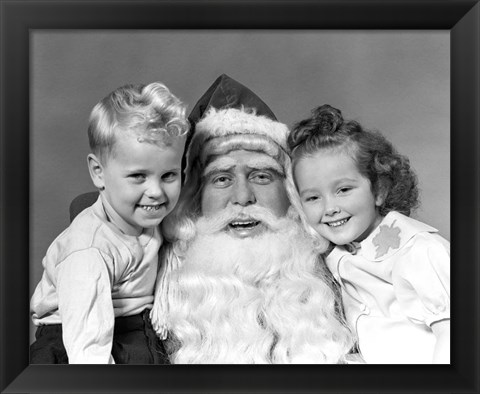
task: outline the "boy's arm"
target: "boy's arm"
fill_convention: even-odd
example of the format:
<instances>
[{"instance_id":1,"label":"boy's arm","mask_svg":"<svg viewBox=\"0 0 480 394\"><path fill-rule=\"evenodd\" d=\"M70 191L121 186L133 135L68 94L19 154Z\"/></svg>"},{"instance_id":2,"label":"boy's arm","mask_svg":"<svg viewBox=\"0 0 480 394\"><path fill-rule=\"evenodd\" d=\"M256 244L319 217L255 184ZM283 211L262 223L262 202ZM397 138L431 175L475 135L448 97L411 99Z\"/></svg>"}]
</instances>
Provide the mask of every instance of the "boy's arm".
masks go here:
<instances>
[{"instance_id":1,"label":"boy's arm","mask_svg":"<svg viewBox=\"0 0 480 394\"><path fill-rule=\"evenodd\" d=\"M111 282L105 261L98 249L89 248L72 254L58 265L56 275L59 310L62 323L63 341L66 349L70 364L101 364L114 363L111 353L114 325L114 313L111 295Z\"/></svg>"}]
</instances>

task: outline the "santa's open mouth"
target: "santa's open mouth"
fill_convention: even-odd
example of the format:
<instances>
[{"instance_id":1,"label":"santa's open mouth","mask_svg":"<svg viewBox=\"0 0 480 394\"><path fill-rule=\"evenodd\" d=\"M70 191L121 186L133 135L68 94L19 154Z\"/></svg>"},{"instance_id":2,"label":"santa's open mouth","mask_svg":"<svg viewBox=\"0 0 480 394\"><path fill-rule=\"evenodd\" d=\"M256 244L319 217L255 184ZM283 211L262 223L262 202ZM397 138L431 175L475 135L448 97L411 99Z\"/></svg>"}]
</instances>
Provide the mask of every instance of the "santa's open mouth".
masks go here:
<instances>
[{"instance_id":1,"label":"santa's open mouth","mask_svg":"<svg viewBox=\"0 0 480 394\"><path fill-rule=\"evenodd\" d=\"M266 227L262 221L251 217L241 217L235 219L228 223L227 228L226 226L227 231L231 236L239 238L249 238L254 237L263 233L266 229Z\"/></svg>"},{"instance_id":2,"label":"santa's open mouth","mask_svg":"<svg viewBox=\"0 0 480 394\"><path fill-rule=\"evenodd\" d=\"M260 221L252 220L237 220L230 223L229 222L229 226L231 229L238 230L246 230L253 229L260 224Z\"/></svg>"}]
</instances>

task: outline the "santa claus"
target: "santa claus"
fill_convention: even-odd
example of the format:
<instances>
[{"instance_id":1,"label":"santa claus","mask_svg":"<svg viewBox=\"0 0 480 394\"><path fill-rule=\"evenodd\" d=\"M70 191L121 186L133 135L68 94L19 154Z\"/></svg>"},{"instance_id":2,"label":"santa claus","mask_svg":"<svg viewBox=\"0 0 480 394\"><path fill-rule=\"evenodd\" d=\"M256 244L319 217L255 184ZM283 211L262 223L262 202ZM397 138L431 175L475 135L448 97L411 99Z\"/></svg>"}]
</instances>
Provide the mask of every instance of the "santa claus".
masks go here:
<instances>
[{"instance_id":1,"label":"santa claus","mask_svg":"<svg viewBox=\"0 0 480 394\"><path fill-rule=\"evenodd\" d=\"M352 346L352 336L343 321L333 281L319 254L325 247L325 243L311 236L304 225L295 194L286 142L288 133L287 127L277 121L269 107L249 89L226 75L221 75L197 103L189 117L192 126L191 137L186 157L185 184L175 211L162 224L166 245L161 256L161 265L151 317L156 332L166 343L171 363L342 363Z\"/></svg>"}]
</instances>

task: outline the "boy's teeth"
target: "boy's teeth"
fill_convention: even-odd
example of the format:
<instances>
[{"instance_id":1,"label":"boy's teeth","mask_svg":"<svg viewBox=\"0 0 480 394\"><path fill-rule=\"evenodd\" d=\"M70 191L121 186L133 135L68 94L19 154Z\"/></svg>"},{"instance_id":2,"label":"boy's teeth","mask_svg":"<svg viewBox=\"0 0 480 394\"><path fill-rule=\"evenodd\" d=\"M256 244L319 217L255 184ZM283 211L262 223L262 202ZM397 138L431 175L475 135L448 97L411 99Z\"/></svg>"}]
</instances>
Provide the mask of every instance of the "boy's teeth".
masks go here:
<instances>
[{"instance_id":1,"label":"boy's teeth","mask_svg":"<svg viewBox=\"0 0 480 394\"><path fill-rule=\"evenodd\" d=\"M153 206L141 205L140 207L143 209L148 211L157 210L160 208L160 205Z\"/></svg>"}]
</instances>

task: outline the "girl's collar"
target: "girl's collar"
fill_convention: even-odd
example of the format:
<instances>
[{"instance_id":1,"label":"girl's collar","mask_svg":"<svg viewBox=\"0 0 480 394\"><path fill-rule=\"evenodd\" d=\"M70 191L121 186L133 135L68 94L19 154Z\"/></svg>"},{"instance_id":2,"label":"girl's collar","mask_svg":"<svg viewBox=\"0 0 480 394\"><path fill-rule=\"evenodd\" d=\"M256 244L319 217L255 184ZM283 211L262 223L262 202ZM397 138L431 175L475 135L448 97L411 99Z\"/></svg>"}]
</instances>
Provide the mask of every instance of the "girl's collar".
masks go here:
<instances>
[{"instance_id":1,"label":"girl's collar","mask_svg":"<svg viewBox=\"0 0 480 394\"><path fill-rule=\"evenodd\" d=\"M390 257L403 247L412 237L421 232L438 232L438 230L426 224L406 216L397 212L393 211L388 213L377 227L366 239L359 243L355 242L336 248L346 251L351 254L360 254L371 261L382 261Z\"/></svg>"}]
</instances>

